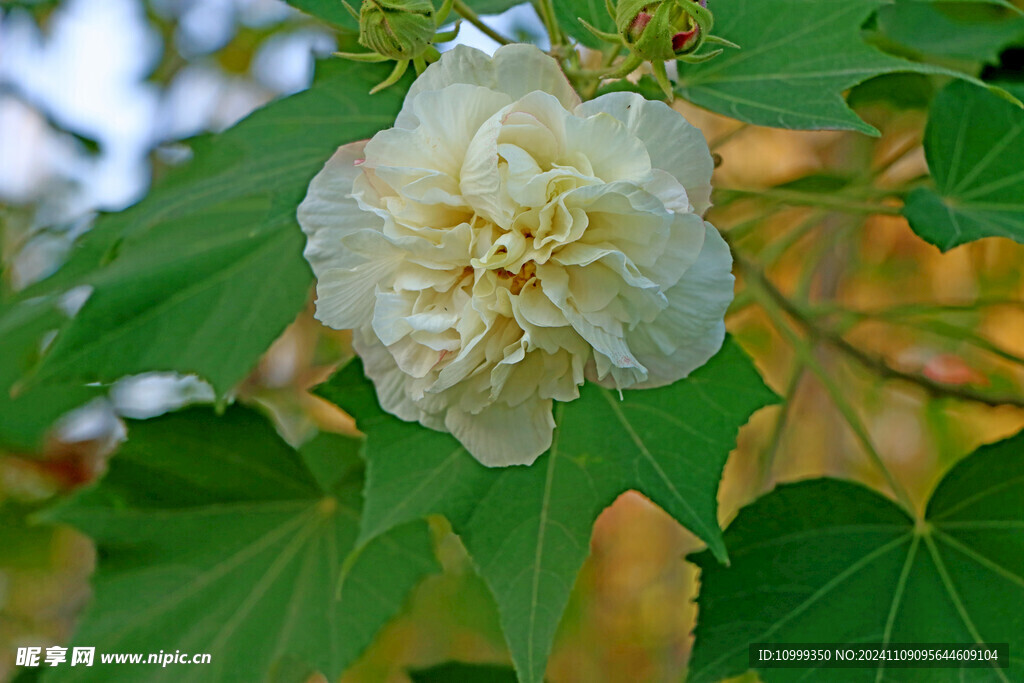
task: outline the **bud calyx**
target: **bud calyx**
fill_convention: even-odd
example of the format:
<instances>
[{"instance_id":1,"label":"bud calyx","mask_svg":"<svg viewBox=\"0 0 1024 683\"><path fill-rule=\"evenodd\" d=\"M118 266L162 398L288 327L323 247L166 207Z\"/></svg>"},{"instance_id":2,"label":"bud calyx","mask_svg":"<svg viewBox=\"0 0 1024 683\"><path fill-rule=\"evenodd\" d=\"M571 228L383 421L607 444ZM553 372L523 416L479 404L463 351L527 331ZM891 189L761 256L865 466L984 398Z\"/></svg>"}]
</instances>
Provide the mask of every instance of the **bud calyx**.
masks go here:
<instances>
[{"instance_id":1,"label":"bud calyx","mask_svg":"<svg viewBox=\"0 0 1024 683\"><path fill-rule=\"evenodd\" d=\"M412 59L423 55L431 44L436 28L433 6L429 0L363 0L359 15L359 43L376 53L392 59Z\"/></svg>"},{"instance_id":2,"label":"bud calyx","mask_svg":"<svg viewBox=\"0 0 1024 683\"><path fill-rule=\"evenodd\" d=\"M369 49L368 53L334 53L338 56L351 60L367 62L396 61L395 67L390 76L370 91L374 93L397 82L412 62L418 74L430 63L439 59L439 52L433 44L453 40L458 34L458 22L453 31L437 32L451 10L453 0L445 0L439 10L435 11L431 0L363 0L358 14L345 2L346 8L359 23L358 43Z\"/></svg>"}]
</instances>

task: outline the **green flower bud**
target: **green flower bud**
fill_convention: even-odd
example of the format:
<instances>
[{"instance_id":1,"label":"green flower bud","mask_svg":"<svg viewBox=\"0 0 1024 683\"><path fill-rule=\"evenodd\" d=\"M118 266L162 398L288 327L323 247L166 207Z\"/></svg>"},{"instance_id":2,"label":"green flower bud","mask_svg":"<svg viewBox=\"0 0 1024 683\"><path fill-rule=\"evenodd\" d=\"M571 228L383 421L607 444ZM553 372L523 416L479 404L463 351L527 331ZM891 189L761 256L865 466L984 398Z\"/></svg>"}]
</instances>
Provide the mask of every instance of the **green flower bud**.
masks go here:
<instances>
[{"instance_id":1,"label":"green flower bud","mask_svg":"<svg viewBox=\"0 0 1024 683\"><path fill-rule=\"evenodd\" d=\"M740 46L710 33L713 26L713 16L707 8L707 0L621 0L616 4L611 0L605 0L608 11L616 25L617 33L608 33L598 29L581 19L581 23L600 40L629 49L629 56L601 74L608 78L624 78L645 62L649 62L656 80L670 102L673 96L673 86L667 74L666 62L677 60L688 63L699 63L713 58L724 50L717 49L702 54L697 51L706 43L735 48Z\"/></svg>"},{"instance_id":2,"label":"green flower bud","mask_svg":"<svg viewBox=\"0 0 1024 683\"><path fill-rule=\"evenodd\" d=\"M423 56L431 45L436 29L433 6L429 0L363 0L359 14L360 26L359 43L374 52L388 58L398 60L410 60Z\"/></svg>"},{"instance_id":3,"label":"green flower bud","mask_svg":"<svg viewBox=\"0 0 1024 683\"><path fill-rule=\"evenodd\" d=\"M654 63L667 61L696 52L702 45L712 26L712 15L706 8L706 0L664 0L660 2L651 2L647 0L622 0L615 8L615 18L617 29L624 43L637 58Z\"/></svg>"}]
</instances>

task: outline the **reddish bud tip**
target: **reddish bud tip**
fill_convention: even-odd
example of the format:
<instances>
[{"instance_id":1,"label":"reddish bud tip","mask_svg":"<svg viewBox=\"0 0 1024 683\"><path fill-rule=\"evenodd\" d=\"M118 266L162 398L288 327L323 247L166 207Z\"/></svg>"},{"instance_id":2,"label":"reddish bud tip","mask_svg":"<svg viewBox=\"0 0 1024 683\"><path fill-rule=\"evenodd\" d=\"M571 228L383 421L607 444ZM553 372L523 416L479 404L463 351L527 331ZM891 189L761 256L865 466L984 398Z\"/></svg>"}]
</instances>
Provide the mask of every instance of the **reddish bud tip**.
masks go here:
<instances>
[{"instance_id":1,"label":"reddish bud tip","mask_svg":"<svg viewBox=\"0 0 1024 683\"><path fill-rule=\"evenodd\" d=\"M650 22L652 18L652 15L646 12L639 12L630 25L629 32L630 35L633 40L637 40Z\"/></svg>"},{"instance_id":2,"label":"reddish bud tip","mask_svg":"<svg viewBox=\"0 0 1024 683\"><path fill-rule=\"evenodd\" d=\"M699 27L695 25L693 28L687 31L675 34L672 39L672 48L674 52L678 52L681 50L685 50L697 38L699 31Z\"/></svg>"}]
</instances>

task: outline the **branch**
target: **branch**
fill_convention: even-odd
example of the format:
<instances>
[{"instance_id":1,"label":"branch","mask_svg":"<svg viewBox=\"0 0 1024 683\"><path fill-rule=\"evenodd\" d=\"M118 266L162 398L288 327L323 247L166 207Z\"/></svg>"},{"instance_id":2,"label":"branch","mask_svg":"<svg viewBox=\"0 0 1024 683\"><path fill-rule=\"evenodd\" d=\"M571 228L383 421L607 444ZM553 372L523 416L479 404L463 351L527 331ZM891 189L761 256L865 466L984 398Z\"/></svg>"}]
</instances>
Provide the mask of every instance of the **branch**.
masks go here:
<instances>
[{"instance_id":1,"label":"branch","mask_svg":"<svg viewBox=\"0 0 1024 683\"><path fill-rule=\"evenodd\" d=\"M839 194L826 194L781 188L771 188L762 190L746 188L719 188L719 193L763 198L791 205L806 206L814 206L844 212L866 214L900 215L902 211L900 207L878 203L865 202Z\"/></svg>"},{"instance_id":2,"label":"branch","mask_svg":"<svg viewBox=\"0 0 1024 683\"><path fill-rule=\"evenodd\" d=\"M533 5L535 10L542 21L549 36L549 41L553 52L563 44L562 35L559 25L557 21L551 0L533 0Z\"/></svg>"},{"instance_id":3,"label":"branch","mask_svg":"<svg viewBox=\"0 0 1024 683\"><path fill-rule=\"evenodd\" d=\"M932 396L972 401L994 407L1008 405L1024 408L1024 396L990 394L965 387L953 386L938 382L920 374L903 371L892 366L883 358L864 351L851 344L839 333L820 326L809 316L772 284L758 266L735 254L736 264L745 276L755 279L773 301L811 337L826 343L842 352L870 371L885 379L903 380L923 388Z\"/></svg>"},{"instance_id":4,"label":"branch","mask_svg":"<svg viewBox=\"0 0 1024 683\"><path fill-rule=\"evenodd\" d=\"M909 493L899 482L875 446L868 431L842 389L815 355L814 344L797 333L786 320L786 312L770 293L765 279L756 279L751 282L750 291L771 320L774 327L791 345L801 366L807 368L816 375L833 404L845 420L859 443L886 480L895 496L910 514L915 514L916 507Z\"/></svg>"},{"instance_id":5,"label":"branch","mask_svg":"<svg viewBox=\"0 0 1024 683\"><path fill-rule=\"evenodd\" d=\"M508 45L517 42L502 35L497 32L489 26L468 6L461 0L454 0L453 7L457 13L469 23L486 35L501 45Z\"/></svg>"}]
</instances>

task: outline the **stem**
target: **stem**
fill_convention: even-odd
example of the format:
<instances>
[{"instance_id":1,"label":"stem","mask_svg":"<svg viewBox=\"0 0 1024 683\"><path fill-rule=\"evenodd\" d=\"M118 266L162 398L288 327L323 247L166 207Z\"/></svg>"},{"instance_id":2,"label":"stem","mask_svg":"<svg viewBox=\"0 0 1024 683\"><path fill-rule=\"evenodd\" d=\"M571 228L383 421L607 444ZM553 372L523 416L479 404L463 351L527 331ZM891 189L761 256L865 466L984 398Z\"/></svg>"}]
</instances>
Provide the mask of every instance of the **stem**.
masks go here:
<instances>
[{"instance_id":1,"label":"stem","mask_svg":"<svg viewBox=\"0 0 1024 683\"><path fill-rule=\"evenodd\" d=\"M738 135L750 128L750 124L744 123L739 123L741 124L729 132L724 134L717 138L709 144L710 151L715 151Z\"/></svg>"},{"instance_id":2,"label":"stem","mask_svg":"<svg viewBox=\"0 0 1024 683\"><path fill-rule=\"evenodd\" d=\"M907 139L891 154L876 167L868 169L863 177L866 180L874 180L878 178L906 156L910 152L921 144L918 138L915 136Z\"/></svg>"},{"instance_id":3,"label":"stem","mask_svg":"<svg viewBox=\"0 0 1024 683\"><path fill-rule=\"evenodd\" d=\"M576 69L574 70L566 69L567 75L570 75L570 71L582 80L586 85L585 89L582 85L576 89L580 92L582 99L585 101L593 99L600 86L601 82L616 59L619 55L622 49L621 45L610 45L603 53L601 69L597 70L592 70ZM573 55L578 57L578 53L573 51Z\"/></svg>"},{"instance_id":4,"label":"stem","mask_svg":"<svg viewBox=\"0 0 1024 683\"><path fill-rule=\"evenodd\" d=\"M490 38L501 45L508 45L517 42L502 35L497 32L489 26L469 7L461 0L453 0L453 7L457 13L468 22Z\"/></svg>"},{"instance_id":5,"label":"stem","mask_svg":"<svg viewBox=\"0 0 1024 683\"><path fill-rule=\"evenodd\" d=\"M775 461L790 414L790 407L799 388L807 369L805 365L799 362L783 395L783 401L773 429L769 444L763 453L759 462L758 485L758 494L768 489L772 481Z\"/></svg>"},{"instance_id":6,"label":"stem","mask_svg":"<svg viewBox=\"0 0 1024 683\"><path fill-rule=\"evenodd\" d=\"M830 254L843 260L840 255L847 246L847 240L857 227L864 222L858 218L849 221L850 216L832 215L823 217L821 224L829 230L831 239L812 242L802 254L806 266L797 279L793 298L806 302L810 300L816 276L821 275L819 296L835 297L842 277L842 268L840 263L827 264Z\"/></svg>"},{"instance_id":7,"label":"stem","mask_svg":"<svg viewBox=\"0 0 1024 683\"><path fill-rule=\"evenodd\" d=\"M743 220L735 224L728 227L721 226L720 231L728 235L730 240L738 242L754 232L758 228L768 219L773 216L779 211L774 207L766 211L758 214L751 218Z\"/></svg>"},{"instance_id":8,"label":"stem","mask_svg":"<svg viewBox=\"0 0 1024 683\"><path fill-rule=\"evenodd\" d=\"M738 314L754 303L755 303L747 290L741 290L735 294L734 298L727 311L727 316L734 316Z\"/></svg>"},{"instance_id":9,"label":"stem","mask_svg":"<svg viewBox=\"0 0 1024 683\"><path fill-rule=\"evenodd\" d=\"M599 69L599 70L579 68L568 64L563 64L563 70L566 76L571 82L584 101L592 99L599 88L601 83L604 79L609 77L609 73L607 69Z\"/></svg>"},{"instance_id":10,"label":"stem","mask_svg":"<svg viewBox=\"0 0 1024 683\"><path fill-rule=\"evenodd\" d=\"M831 314L846 314L864 318L880 319L899 318L947 313L951 314L964 313L973 313L982 308L1003 306L1024 309L1024 300L995 297L982 297L971 302L963 303L939 304L928 302L903 304L899 304L883 308L871 309L850 309L837 304L816 304L810 312L816 316Z\"/></svg>"},{"instance_id":11,"label":"stem","mask_svg":"<svg viewBox=\"0 0 1024 683\"><path fill-rule=\"evenodd\" d=\"M855 319L854 325L866 321L877 321L885 324L913 329L939 336L948 339L953 339L970 345L1015 364L1024 366L1024 358L973 332L969 329L940 320L925 318L923 320L912 314L895 315L883 310L882 314L839 308L830 312L805 311L808 315L816 318L825 315L841 314Z\"/></svg>"},{"instance_id":12,"label":"stem","mask_svg":"<svg viewBox=\"0 0 1024 683\"><path fill-rule=\"evenodd\" d=\"M567 76L587 80L595 80L599 81L607 76L607 72L603 70L597 70L568 67L563 68Z\"/></svg>"},{"instance_id":13,"label":"stem","mask_svg":"<svg viewBox=\"0 0 1024 683\"><path fill-rule=\"evenodd\" d=\"M900 215L902 210L898 207L859 201L840 195L828 195L802 191L777 188L771 188L763 190L740 188L721 188L721 192L764 198L790 204L814 206L853 213L859 213L893 215Z\"/></svg>"},{"instance_id":14,"label":"stem","mask_svg":"<svg viewBox=\"0 0 1024 683\"><path fill-rule=\"evenodd\" d=\"M766 265L770 265L774 263L780 258L793 246L812 230L822 224L827 212L819 210L813 212L803 221L780 236L774 238L758 254L760 262ZM773 211L743 222L725 231L730 241L737 241L752 233L767 218L776 213Z\"/></svg>"},{"instance_id":15,"label":"stem","mask_svg":"<svg viewBox=\"0 0 1024 683\"><path fill-rule=\"evenodd\" d=\"M934 397L952 398L971 401L994 407L1005 405L1024 407L1024 396L990 394L965 387L946 385L919 374L903 371L891 366L882 358L868 353L854 346L836 332L817 325L812 316L801 309L777 289L758 268L739 256L735 255L737 267L747 276L749 281L764 291L771 300L813 338L819 339L847 355L865 368L885 379L901 380L918 385Z\"/></svg>"},{"instance_id":16,"label":"stem","mask_svg":"<svg viewBox=\"0 0 1024 683\"><path fill-rule=\"evenodd\" d=\"M533 0L533 4L535 9L542 21L548 34L550 43L553 50L558 46L563 44L562 34L559 27L551 0Z\"/></svg>"},{"instance_id":17,"label":"stem","mask_svg":"<svg viewBox=\"0 0 1024 683\"><path fill-rule=\"evenodd\" d=\"M834 379L828 374L815 354L809 342L793 331L785 319L784 313L788 313L769 291L770 284L758 271L752 272L744 266L743 271L750 276L747 280L752 294L770 318L774 327L784 336L793 348L801 364L816 375L832 401L850 427L861 446L878 469L901 504L914 516L915 506L907 491L894 476L875 447L868 432L853 408Z\"/></svg>"}]
</instances>

